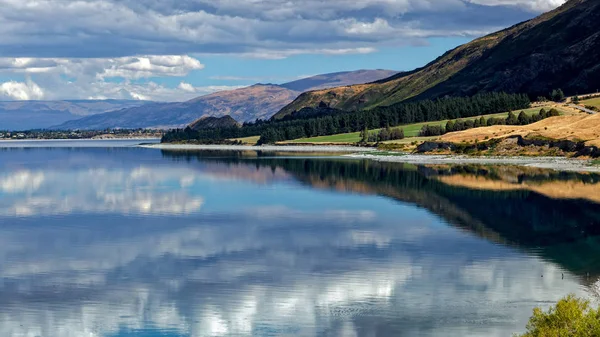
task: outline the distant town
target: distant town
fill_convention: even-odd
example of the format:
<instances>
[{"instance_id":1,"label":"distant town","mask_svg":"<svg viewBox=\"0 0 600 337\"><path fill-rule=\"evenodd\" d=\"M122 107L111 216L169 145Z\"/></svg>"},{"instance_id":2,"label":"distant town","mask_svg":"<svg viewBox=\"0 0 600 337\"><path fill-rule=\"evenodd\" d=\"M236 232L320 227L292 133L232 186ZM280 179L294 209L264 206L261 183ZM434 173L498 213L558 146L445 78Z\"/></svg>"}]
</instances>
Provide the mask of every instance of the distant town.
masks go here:
<instances>
[{"instance_id":1,"label":"distant town","mask_svg":"<svg viewBox=\"0 0 600 337\"><path fill-rule=\"evenodd\" d=\"M40 130L18 131L0 131L0 140L4 140L49 139L109 139L154 138L160 138L164 135L162 130L143 129L137 129L133 130L129 129L107 129L105 130L75 130L71 131L57 130Z\"/></svg>"}]
</instances>

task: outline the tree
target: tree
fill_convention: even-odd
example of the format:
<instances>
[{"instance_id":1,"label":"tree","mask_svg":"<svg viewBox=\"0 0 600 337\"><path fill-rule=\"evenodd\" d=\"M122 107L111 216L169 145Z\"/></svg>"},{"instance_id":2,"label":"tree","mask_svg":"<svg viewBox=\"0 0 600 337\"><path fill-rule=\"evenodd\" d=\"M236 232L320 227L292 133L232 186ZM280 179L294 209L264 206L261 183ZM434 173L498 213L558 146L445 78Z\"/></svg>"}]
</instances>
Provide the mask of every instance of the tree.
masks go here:
<instances>
[{"instance_id":1,"label":"tree","mask_svg":"<svg viewBox=\"0 0 600 337\"><path fill-rule=\"evenodd\" d=\"M455 129L455 124L457 124L453 121L451 120L447 122L446 127L446 131L449 132L453 132L457 129Z\"/></svg>"},{"instance_id":2,"label":"tree","mask_svg":"<svg viewBox=\"0 0 600 337\"><path fill-rule=\"evenodd\" d=\"M518 124L522 125L526 125L531 123L531 118L523 111L521 111L518 117Z\"/></svg>"},{"instance_id":3,"label":"tree","mask_svg":"<svg viewBox=\"0 0 600 337\"><path fill-rule=\"evenodd\" d=\"M360 134L361 140L360 142L363 143L367 143L369 139L369 132L367 127L366 124L363 130L362 130Z\"/></svg>"},{"instance_id":4,"label":"tree","mask_svg":"<svg viewBox=\"0 0 600 337\"><path fill-rule=\"evenodd\" d=\"M591 307L589 301L576 298L574 295L570 295L565 298L561 299L556 305L545 312L540 308L535 308L526 328L527 332L519 337L585 337L600 336L600 310Z\"/></svg>"},{"instance_id":5,"label":"tree","mask_svg":"<svg viewBox=\"0 0 600 337\"><path fill-rule=\"evenodd\" d=\"M578 95L575 95L572 100L573 100L574 105L575 104L579 104L580 103L580 99Z\"/></svg>"},{"instance_id":6,"label":"tree","mask_svg":"<svg viewBox=\"0 0 600 337\"><path fill-rule=\"evenodd\" d=\"M556 102L561 102L564 100L565 96L563 91L561 90L563 89L554 89L551 93L551 99Z\"/></svg>"},{"instance_id":7,"label":"tree","mask_svg":"<svg viewBox=\"0 0 600 337\"><path fill-rule=\"evenodd\" d=\"M509 125L517 125L519 122L517 116L511 111L508 116L506 120L506 124Z\"/></svg>"},{"instance_id":8,"label":"tree","mask_svg":"<svg viewBox=\"0 0 600 337\"><path fill-rule=\"evenodd\" d=\"M393 129L391 133L390 138L392 140L404 139L405 137L404 132L402 128L395 128L397 129Z\"/></svg>"},{"instance_id":9,"label":"tree","mask_svg":"<svg viewBox=\"0 0 600 337\"><path fill-rule=\"evenodd\" d=\"M557 109L553 108L547 113L547 117L551 117L560 116L560 112Z\"/></svg>"}]
</instances>

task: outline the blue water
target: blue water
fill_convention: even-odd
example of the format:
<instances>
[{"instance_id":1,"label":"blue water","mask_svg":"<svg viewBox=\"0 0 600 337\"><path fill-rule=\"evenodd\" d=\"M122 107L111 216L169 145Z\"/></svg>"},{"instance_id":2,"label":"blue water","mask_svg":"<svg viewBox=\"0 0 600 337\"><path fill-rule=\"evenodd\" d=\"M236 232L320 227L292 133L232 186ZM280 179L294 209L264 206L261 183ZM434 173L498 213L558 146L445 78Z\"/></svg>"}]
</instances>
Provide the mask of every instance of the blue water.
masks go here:
<instances>
[{"instance_id":1,"label":"blue water","mask_svg":"<svg viewBox=\"0 0 600 337\"><path fill-rule=\"evenodd\" d=\"M178 336L507 336L523 330L533 307L546 306L569 293L588 295L594 282L582 279L569 265L542 254L533 247L520 246L456 225L448 214L420 200L429 194L414 196L392 185L384 188L366 180L329 179L308 169L334 160L346 173L372 163L301 157L278 160L268 156L187 156L134 147L126 142L119 147L49 147L0 149L0 336L81 337Z\"/></svg>"}]
</instances>

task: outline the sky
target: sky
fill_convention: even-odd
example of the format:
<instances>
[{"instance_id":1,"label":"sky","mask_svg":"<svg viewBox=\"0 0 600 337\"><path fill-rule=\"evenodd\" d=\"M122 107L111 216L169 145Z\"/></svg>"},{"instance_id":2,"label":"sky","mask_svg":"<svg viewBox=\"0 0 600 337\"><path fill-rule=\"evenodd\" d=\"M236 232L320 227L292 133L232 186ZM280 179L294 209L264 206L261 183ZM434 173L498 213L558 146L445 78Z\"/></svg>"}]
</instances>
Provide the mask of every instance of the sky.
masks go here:
<instances>
[{"instance_id":1,"label":"sky","mask_svg":"<svg viewBox=\"0 0 600 337\"><path fill-rule=\"evenodd\" d=\"M317 74L363 69L411 70L429 62L446 51L473 39L534 17L562 4L565 0L72 0L0 0L0 100L117 99L134 99L164 101L181 101L216 91L233 89L257 83L282 83Z\"/></svg>"}]
</instances>

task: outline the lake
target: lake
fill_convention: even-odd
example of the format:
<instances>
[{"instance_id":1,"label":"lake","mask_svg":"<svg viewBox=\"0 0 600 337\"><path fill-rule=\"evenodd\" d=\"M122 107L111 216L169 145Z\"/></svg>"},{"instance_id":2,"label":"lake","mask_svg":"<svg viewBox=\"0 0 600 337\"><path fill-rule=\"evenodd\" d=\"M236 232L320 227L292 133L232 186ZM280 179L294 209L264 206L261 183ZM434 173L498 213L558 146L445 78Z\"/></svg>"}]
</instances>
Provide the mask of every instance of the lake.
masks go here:
<instances>
[{"instance_id":1,"label":"lake","mask_svg":"<svg viewBox=\"0 0 600 337\"><path fill-rule=\"evenodd\" d=\"M33 147L22 142L0 143L0 336L82 337L235 336L506 336L523 331L534 306L547 307L569 293L595 298L599 288L600 262L600 175L591 173L569 173L511 166L419 166L344 158L257 152L173 152L134 147L135 141L97 142L44 142Z\"/></svg>"}]
</instances>

